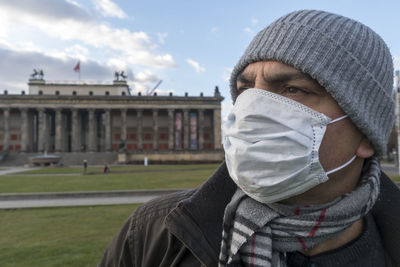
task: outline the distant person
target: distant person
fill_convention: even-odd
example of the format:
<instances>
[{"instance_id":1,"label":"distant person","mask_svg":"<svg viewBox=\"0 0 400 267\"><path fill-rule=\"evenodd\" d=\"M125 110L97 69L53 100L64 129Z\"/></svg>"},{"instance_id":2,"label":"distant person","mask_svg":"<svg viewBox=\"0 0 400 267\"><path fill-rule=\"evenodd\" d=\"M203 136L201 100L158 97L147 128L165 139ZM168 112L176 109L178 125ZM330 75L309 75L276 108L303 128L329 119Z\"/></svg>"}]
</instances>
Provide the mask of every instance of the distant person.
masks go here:
<instances>
[{"instance_id":1,"label":"distant person","mask_svg":"<svg viewBox=\"0 0 400 267\"><path fill-rule=\"evenodd\" d=\"M200 187L159 198L143 205L135 211L108 246L99 266L325 266L350 267L381 266L400 266L400 190L381 170L378 157L384 155L387 141L394 122L393 79L392 57L384 41L371 29L357 21L324 11L302 10L285 15L258 33L232 71L230 83L234 105L223 128L225 136L224 140L225 160L207 182Z\"/></svg>"},{"instance_id":2,"label":"distant person","mask_svg":"<svg viewBox=\"0 0 400 267\"><path fill-rule=\"evenodd\" d=\"M110 170L107 164L106 164L103 169L103 173L108 173Z\"/></svg>"},{"instance_id":3,"label":"distant person","mask_svg":"<svg viewBox=\"0 0 400 267\"><path fill-rule=\"evenodd\" d=\"M87 169L88 163L87 165L87 160L84 160L83 163L84 173L88 172L87 171Z\"/></svg>"}]
</instances>

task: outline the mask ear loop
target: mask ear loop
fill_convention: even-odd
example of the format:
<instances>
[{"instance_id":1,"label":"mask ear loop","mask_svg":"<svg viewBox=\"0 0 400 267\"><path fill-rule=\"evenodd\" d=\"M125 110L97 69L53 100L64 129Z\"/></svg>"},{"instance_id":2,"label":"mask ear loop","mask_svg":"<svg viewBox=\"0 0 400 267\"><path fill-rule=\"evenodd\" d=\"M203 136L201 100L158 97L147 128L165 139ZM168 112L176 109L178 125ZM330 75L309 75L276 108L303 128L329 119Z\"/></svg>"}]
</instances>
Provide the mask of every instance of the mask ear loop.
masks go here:
<instances>
[{"instance_id":1,"label":"mask ear loop","mask_svg":"<svg viewBox=\"0 0 400 267\"><path fill-rule=\"evenodd\" d=\"M328 123L331 124L341 120L348 117L347 113L346 115L344 115L333 120Z\"/></svg>"},{"instance_id":2,"label":"mask ear loop","mask_svg":"<svg viewBox=\"0 0 400 267\"><path fill-rule=\"evenodd\" d=\"M358 155L354 155L349 161L342 165L334 169L327 172L325 173L328 175L335 172L340 170L346 167L354 161L354 160L357 156Z\"/></svg>"}]
</instances>

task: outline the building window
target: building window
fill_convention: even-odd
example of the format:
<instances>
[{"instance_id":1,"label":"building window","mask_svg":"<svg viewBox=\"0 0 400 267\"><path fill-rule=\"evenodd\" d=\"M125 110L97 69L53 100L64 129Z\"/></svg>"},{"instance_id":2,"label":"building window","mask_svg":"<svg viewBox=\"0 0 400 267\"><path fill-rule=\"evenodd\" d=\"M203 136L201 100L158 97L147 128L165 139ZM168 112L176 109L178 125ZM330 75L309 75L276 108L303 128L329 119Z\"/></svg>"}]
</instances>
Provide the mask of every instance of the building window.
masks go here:
<instances>
[{"instance_id":1,"label":"building window","mask_svg":"<svg viewBox=\"0 0 400 267\"><path fill-rule=\"evenodd\" d=\"M91 91L89 91L89 95L92 96L93 94L93 92Z\"/></svg>"},{"instance_id":2,"label":"building window","mask_svg":"<svg viewBox=\"0 0 400 267\"><path fill-rule=\"evenodd\" d=\"M78 93L75 91L74 90L72 94L75 95Z\"/></svg>"},{"instance_id":3,"label":"building window","mask_svg":"<svg viewBox=\"0 0 400 267\"><path fill-rule=\"evenodd\" d=\"M107 96L109 96L110 93L108 92L110 91L106 91L105 94Z\"/></svg>"},{"instance_id":4,"label":"building window","mask_svg":"<svg viewBox=\"0 0 400 267\"><path fill-rule=\"evenodd\" d=\"M58 90L54 93L57 95L60 95L60 92Z\"/></svg>"}]
</instances>

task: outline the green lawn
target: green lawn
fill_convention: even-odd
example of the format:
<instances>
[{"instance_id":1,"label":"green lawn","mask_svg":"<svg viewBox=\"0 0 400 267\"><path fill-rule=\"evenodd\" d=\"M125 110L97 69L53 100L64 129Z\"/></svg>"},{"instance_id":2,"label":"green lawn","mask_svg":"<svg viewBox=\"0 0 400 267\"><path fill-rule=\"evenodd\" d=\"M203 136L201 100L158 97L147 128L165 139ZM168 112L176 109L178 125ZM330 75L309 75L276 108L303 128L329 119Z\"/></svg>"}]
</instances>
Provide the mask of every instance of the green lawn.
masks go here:
<instances>
[{"instance_id":1,"label":"green lawn","mask_svg":"<svg viewBox=\"0 0 400 267\"><path fill-rule=\"evenodd\" d=\"M219 164L191 164L189 165L151 165L147 166L141 165L131 165L109 166L112 172L124 172L147 171L159 171L180 170L203 169L215 168ZM83 174L83 167L75 167L51 167L43 168L35 170L26 171L18 173L15 175L28 174L43 174L47 175L54 174ZM89 166L87 169L87 173L92 174L99 174L102 172L103 166Z\"/></svg>"},{"instance_id":2,"label":"green lawn","mask_svg":"<svg viewBox=\"0 0 400 267\"><path fill-rule=\"evenodd\" d=\"M117 205L113 206L78 207L64 208L49 208L14 210L0 210L0 266L5 267L27 266L32 267L63 266L96 266L100 259L107 245L127 218L138 205Z\"/></svg>"},{"instance_id":3,"label":"green lawn","mask_svg":"<svg viewBox=\"0 0 400 267\"><path fill-rule=\"evenodd\" d=\"M79 168L49 168L11 175L0 176L0 193L17 193L40 192L60 192L83 191L123 190L144 189L175 188L190 188L195 187L203 183L217 168L218 164L207 164L205 165L155 165L146 167L142 166L121 166L111 167L111 172L106 174L100 172L94 173L88 170L89 174L80 175L78 170ZM71 175L74 172L79 175Z\"/></svg>"},{"instance_id":4,"label":"green lawn","mask_svg":"<svg viewBox=\"0 0 400 267\"><path fill-rule=\"evenodd\" d=\"M400 182L400 176L390 176L390 177L393 181Z\"/></svg>"},{"instance_id":5,"label":"green lawn","mask_svg":"<svg viewBox=\"0 0 400 267\"><path fill-rule=\"evenodd\" d=\"M126 219L138 205L112 205L114 206L72 207L28 209L8 210L0 210L0 267L15 266L96 266L100 259L107 245ZM87 174L81 175L82 168L48 168L21 173L14 175L0 176L0 193L91 191L96 190L119 190L140 189L185 188L195 187L204 182L217 168L218 164L208 164L206 165L154 165L146 167L142 166L112 166L110 173L104 174L100 173L101 167L93 167L88 169Z\"/></svg>"}]
</instances>

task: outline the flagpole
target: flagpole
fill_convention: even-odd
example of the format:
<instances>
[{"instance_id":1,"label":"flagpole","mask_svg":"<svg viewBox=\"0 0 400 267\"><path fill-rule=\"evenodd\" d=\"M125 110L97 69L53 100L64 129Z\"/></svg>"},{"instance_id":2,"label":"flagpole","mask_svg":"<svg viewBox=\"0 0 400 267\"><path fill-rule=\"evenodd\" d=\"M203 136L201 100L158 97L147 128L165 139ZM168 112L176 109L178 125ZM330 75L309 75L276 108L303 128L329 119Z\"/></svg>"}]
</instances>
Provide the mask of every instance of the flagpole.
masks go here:
<instances>
[{"instance_id":1,"label":"flagpole","mask_svg":"<svg viewBox=\"0 0 400 267\"><path fill-rule=\"evenodd\" d=\"M78 78L80 82L81 79L81 71L80 66L80 62L79 60L77 64L74 68L74 71L77 72L78 72Z\"/></svg>"}]
</instances>

